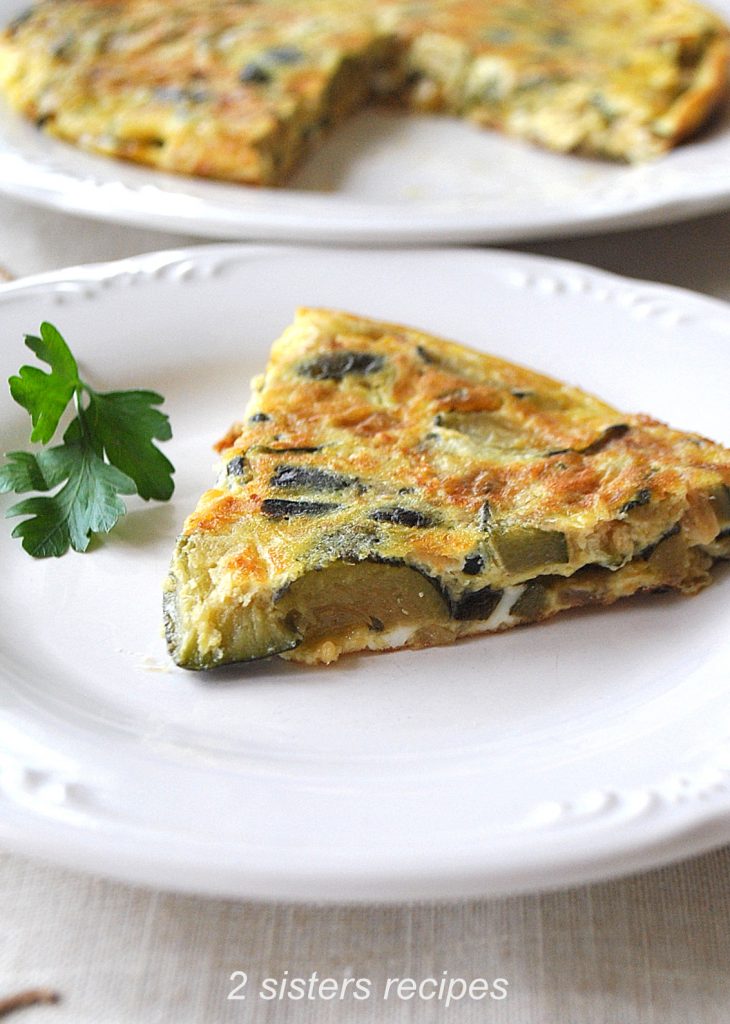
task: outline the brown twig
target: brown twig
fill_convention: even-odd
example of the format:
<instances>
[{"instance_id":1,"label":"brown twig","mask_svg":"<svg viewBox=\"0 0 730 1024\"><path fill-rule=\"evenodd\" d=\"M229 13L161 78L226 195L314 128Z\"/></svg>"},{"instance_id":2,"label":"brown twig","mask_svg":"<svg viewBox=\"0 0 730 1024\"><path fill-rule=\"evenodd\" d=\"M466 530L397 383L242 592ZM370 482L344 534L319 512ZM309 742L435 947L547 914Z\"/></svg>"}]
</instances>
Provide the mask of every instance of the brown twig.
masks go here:
<instances>
[{"instance_id":1,"label":"brown twig","mask_svg":"<svg viewBox=\"0 0 730 1024\"><path fill-rule=\"evenodd\" d=\"M0 999L0 1017L4 1017L14 1011L36 1005L47 1004L54 1004L60 1001L60 997L58 993L52 990L46 989L34 989L24 991L10 997L4 999Z\"/></svg>"}]
</instances>

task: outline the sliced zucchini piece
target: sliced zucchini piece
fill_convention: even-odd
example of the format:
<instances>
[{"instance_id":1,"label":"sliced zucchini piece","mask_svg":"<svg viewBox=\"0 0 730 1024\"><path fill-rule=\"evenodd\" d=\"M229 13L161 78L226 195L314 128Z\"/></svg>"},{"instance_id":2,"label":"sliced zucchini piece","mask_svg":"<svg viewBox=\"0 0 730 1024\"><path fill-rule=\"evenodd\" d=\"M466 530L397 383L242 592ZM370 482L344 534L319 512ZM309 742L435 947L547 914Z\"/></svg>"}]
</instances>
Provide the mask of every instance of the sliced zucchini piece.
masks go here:
<instances>
[{"instance_id":1,"label":"sliced zucchini piece","mask_svg":"<svg viewBox=\"0 0 730 1024\"><path fill-rule=\"evenodd\" d=\"M355 482L355 478L314 467L281 464L277 467L270 480L270 485L281 488L309 490L317 492L334 492L345 489Z\"/></svg>"},{"instance_id":2,"label":"sliced zucchini piece","mask_svg":"<svg viewBox=\"0 0 730 1024\"><path fill-rule=\"evenodd\" d=\"M284 499L264 499L261 504L262 513L272 519L288 519L292 517L308 516L315 517L327 514L340 508L340 504L314 501L303 501Z\"/></svg>"},{"instance_id":3,"label":"sliced zucchini piece","mask_svg":"<svg viewBox=\"0 0 730 1024\"><path fill-rule=\"evenodd\" d=\"M341 350L329 353L323 353L304 363L300 364L298 371L299 375L316 380L328 380L341 381L347 375L369 375L382 369L385 362L383 356L365 352Z\"/></svg>"},{"instance_id":4,"label":"sliced zucchini piece","mask_svg":"<svg viewBox=\"0 0 730 1024\"><path fill-rule=\"evenodd\" d=\"M508 527L494 527L490 532L491 543L504 567L510 573L536 572L549 566L566 563L570 560L566 536L560 531L518 526Z\"/></svg>"},{"instance_id":5,"label":"sliced zucchini piece","mask_svg":"<svg viewBox=\"0 0 730 1024\"><path fill-rule=\"evenodd\" d=\"M377 522L389 523L393 525L421 528L426 528L434 525L433 518L415 509L398 506L380 507L370 514L369 518Z\"/></svg>"},{"instance_id":6,"label":"sliced zucchini piece","mask_svg":"<svg viewBox=\"0 0 730 1024\"><path fill-rule=\"evenodd\" d=\"M270 614L266 606L253 602L247 606L232 604L215 620L215 635L209 646L201 650L198 630L185 632L180 627L181 618L178 606L179 595L173 584L163 595L163 613L166 638L170 652L177 664L186 669L205 670L229 663L249 662L266 658L292 649L298 645L300 638L289 626Z\"/></svg>"},{"instance_id":7,"label":"sliced zucchini piece","mask_svg":"<svg viewBox=\"0 0 730 1024\"><path fill-rule=\"evenodd\" d=\"M484 620L488 619L501 600L502 590L496 590L487 586L474 591L467 591L457 600L452 603L451 614L454 619L464 621Z\"/></svg>"},{"instance_id":8,"label":"sliced zucchini piece","mask_svg":"<svg viewBox=\"0 0 730 1024\"><path fill-rule=\"evenodd\" d=\"M226 465L226 475L242 481L248 480L249 474L247 462L244 455L237 455L230 459Z\"/></svg>"},{"instance_id":9,"label":"sliced zucchini piece","mask_svg":"<svg viewBox=\"0 0 730 1024\"><path fill-rule=\"evenodd\" d=\"M663 533L655 542L651 543L642 549L634 558L647 560L651 557L662 542L680 533L681 528L680 523L675 523L671 528Z\"/></svg>"},{"instance_id":10,"label":"sliced zucchini piece","mask_svg":"<svg viewBox=\"0 0 730 1024\"><path fill-rule=\"evenodd\" d=\"M354 564L336 562L322 569L309 572L291 584L277 601L275 608L286 628L297 633L305 643L314 645L326 639L337 643L359 630L382 633L405 627L416 630L419 626L447 623L450 617L447 603L436 583L411 567L367 561Z\"/></svg>"},{"instance_id":11,"label":"sliced zucchini piece","mask_svg":"<svg viewBox=\"0 0 730 1024\"><path fill-rule=\"evenodd\" d=\"M722 533L726 526L730 526L730 489L727 485L721 484L714 488L710 493L713 510L717 518Z\"/></svg>"},{"instance_id":12,"label":"sliced zucchini piece","mask_svg":"<svg viewBox=\"0 0 730 1024\"><path fill-rule=\"evenodd\" d=\"M529 621L533 621L539 618L547 606L548 587L546 583L538 579L529 582L519 597L510 609L510 615Z\"/></svg>"},{"instance_id":13,"label":"sliced zucchini piece","mask_svg":"<svg viewBox=\"0 0 730 1024\"><path fill-rule=\"evenodd\" d=\"M728 529L720 533L711 544L702 546L702 550L714 558L723 560L730 559L730 527Z\"/></svg>"},{"instance_id":14,"label":"sliced zucchini piece","mask_svg":"<svg viewBox=\"0 0 730 1024\"><path fill-rule=\"evenodd\" d=\"M517 429L497 413L485 411L474 411L472 412L447 412L439 414L437 426L466 435L470 440L482 447L506 450L518 450L526 448L526 440L524 432Z\"/></svg>"},{"instance_id":15,"label":"sliced zucchini piece","mask_svg":"<svg viewBox=\"0 0 730 1024\"><path fill-rule=\"evenodd\" d=\"M622 438L630 429L629 425L625 424L616 424L607 428L596 438L583 448L574 448L570 447L555 449L546 452L548 456L554 456L572 452L582 455L587 455L591 456L600 452L610 443L614 440Z\"/></svg>"},{"instance_id":16,"label":"sliced zucchini piece","mask_svg":"<svg viewBox=\"0 0 730 1024\"><path fill-rule=\"evenodd\" d=\"M629 425L625 424L616 424L609 427L595 440L584 448L578 450L580 454L589 455L597 454L612 441L623 437L630 429Z\"/></svg>"}]
</instances>

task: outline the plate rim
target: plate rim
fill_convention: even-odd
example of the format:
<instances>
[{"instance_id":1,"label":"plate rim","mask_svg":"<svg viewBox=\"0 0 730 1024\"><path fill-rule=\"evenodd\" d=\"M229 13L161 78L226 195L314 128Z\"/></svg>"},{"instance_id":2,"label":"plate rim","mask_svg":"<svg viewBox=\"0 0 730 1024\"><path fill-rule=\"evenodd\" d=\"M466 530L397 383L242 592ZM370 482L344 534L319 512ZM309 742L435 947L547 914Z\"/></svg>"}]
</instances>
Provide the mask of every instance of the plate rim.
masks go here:
<instances>
[{"instance_id":1,"label":"plate rim","mask_svg":"<svg viewBox=\"0 0 730 1024\"><path fill-rule=\"evenodd\" d=\"M133 168L151 176L149 181L135 186L114 179L97 179L84 172L74 175L49 168L44 172L41 162L3 151L0 134L0 194L40 207L102 222L155 231L184 234L203 239L339 245L346 246L426 246L533 242L660 226L721 212L730 207L730 177L725 182L710 176L702 188L702 168L697 185L689 194L652 192L631 199L617 198L598 207L589 197L585 209L574 214L548 208L528 222L494 223L493 214L423 215L399 221L392 218L398 208L362 201L359 216L353 208L328 220L308 213L306 200L326 195L286 189L257 189L257 195L271 194L271 206L263 213L252 208L233 211L227 202L193 197L182 188L157 189L152 169ZM295 216L275 212L280 197L303 201ZM162 207L152 204L150 190L157 191L164 201ZM169 213L165 206L179 199L180 207ZM225 183L205 181L206 185L232 187ZM107 193L114 190L114 204L110 204ZM197 206L190 210L191 197ZM69 149L71 145L54 140Z\"/></svg>"}]
</instances>

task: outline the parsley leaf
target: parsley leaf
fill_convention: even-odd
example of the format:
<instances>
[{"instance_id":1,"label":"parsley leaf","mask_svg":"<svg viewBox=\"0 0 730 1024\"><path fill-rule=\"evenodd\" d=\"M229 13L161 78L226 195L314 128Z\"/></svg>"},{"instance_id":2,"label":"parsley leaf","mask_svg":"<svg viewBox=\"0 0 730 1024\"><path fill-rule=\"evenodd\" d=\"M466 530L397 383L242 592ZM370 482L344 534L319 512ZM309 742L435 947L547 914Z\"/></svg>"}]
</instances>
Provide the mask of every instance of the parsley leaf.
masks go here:
<instances>
[{"instance_id":1,"label":"parsley leaf","mask_svg":"<svg viewBox=\"0 0 730 1024\"><path fill-rule=\"evenodd\" d=\"M25 343L40 359L51 367L50 375L37 367L23 366L18 375L10 378L9 383L12 397L31 414L33 429L30 440L46 444L50 441L67 406L81 383L76 362L63 338L53 325L43 322L40 328L40 337L26 334Z\"/></svg>"},{"instance_id":2,"label":"parsley leaf","mask_svg":"<svg viewBox=\"0 0 730 1024\"><path fill-rule=\"evenodd\" d=\"M58 491L24 499L9 508L6 516L28 516L14 528L12 536L21 539L24 550L35 557L61 556L70 548L85 552L94 533L109 532L126 509L118 495L138 493L143 499L167 500L173 494L173 466L152 442L172 437L168 417L157 408L164 399L153 391L97 392L79 377L77 363L57 328L44 322L39 336L25 336L26 345L51 368L51 374L26 365L9 381L12 397L31 414L33 429L31 440L50 442L67 407L73 401L76 413L64 432L62 444L33 453L19 451L7 453L8 462L0 468L0 490L19 493Z\"/></svg>"},{"instance_id":3,"label":"parsley leaf","mask_svg":"<svg viewBox=\"0 0 730 1024\"><path fill-rule=\"evenodd\" d=\"M22 493L33 490L42 491L48 490L50 486L38 459L33 453L19 451L7 453L7 458L12 460L0 470L0 492L13 491L17 493Z\"/></svg>"},{"instance_id":4,"label":"parsley leaf","mask_svg":"<svg viewBox=\"0 0 730 1024\"><path fill-rule=\"evenodd\" d=\"M53 456L52 471L55 478L66 480L62 488L53 496L30 497L12 506L7 512L8 516L32 516L15 526L12 536L22 539L24 549L35 557L61 556L71 545L77 552L86 550L92 533L109 532L126 509L118 494L131 494L135 492L134 481L98 456L89 442L84 440L80 443L65 444L49 450L46 455Z\"/></svg>"},{"instance_id":5,"label":"parsley leaf","mask_svg":"<svg viewBox=\"0 0 730 1024\"><path fill-rule=\"evenodd\" d=\"M99 439L112 463L133 479L138 494L145 499L168 500L173 493L174 485L171 475L174 469L171 463L152 443L153 439L164 441L172 438L168 417L155 408L165 400L156 392L136 390L90 395L87 415L90 431Z\"/></svg>"}]
</instances>

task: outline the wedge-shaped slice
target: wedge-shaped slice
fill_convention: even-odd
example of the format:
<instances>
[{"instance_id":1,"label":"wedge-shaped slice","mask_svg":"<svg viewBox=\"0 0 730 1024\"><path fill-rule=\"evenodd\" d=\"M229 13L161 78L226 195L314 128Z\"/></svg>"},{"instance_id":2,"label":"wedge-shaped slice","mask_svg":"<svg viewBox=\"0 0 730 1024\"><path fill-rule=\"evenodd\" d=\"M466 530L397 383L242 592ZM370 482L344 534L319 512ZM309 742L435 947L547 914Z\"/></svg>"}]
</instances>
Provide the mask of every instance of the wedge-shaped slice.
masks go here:
<instances>
[{"instance_id":1,"label":"wedge-shaped slice","mask_svg":"<svg viewBox=\"0 0 730 1024\"><path fill-rule=\"evenodd\" d=\"M344 652L428 646L545 618L566 607L608 603L640 591L666 589L693 593L708 583L713 559L730 557L730 451L697 435L679 432L643 415L624 415L591 395L520 367L409 328L325 310L305 309L273 347L266 374L256 379L246 417L218 444L223 467L218 485L204 494L177 544L165 590L165 620L170 651L180 666L200 668L276 655L307 662L331 662Z\"/></svg>"}]
</instances>

